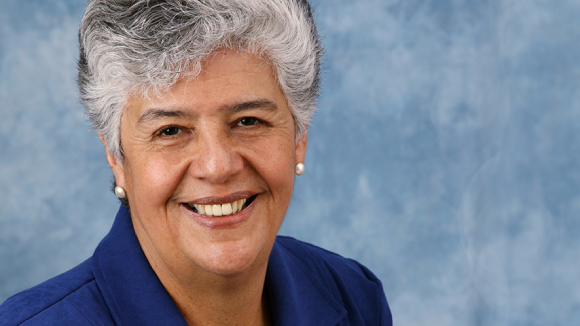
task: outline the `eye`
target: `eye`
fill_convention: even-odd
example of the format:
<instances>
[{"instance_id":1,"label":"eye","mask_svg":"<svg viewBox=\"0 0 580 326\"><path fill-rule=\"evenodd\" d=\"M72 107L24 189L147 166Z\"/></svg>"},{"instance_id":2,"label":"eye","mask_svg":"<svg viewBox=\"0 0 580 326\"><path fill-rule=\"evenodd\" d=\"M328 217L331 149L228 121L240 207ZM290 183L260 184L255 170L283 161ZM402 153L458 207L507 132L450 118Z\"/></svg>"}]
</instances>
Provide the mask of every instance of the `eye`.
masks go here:
<instances>
[{"instance_id":1,"label":"eye","mask_svg":"<svg viewBox=\"0 0 580 326\"><path fill-rule=\"evenodd\" d=\"M252 126L257 124L261 122L259 119L252 117L245 117L241 119L240 119L238 123L239 124L243 126Z\"/></svg>"},{"instance_id":2,"label":"eye","mask_svg":"<svg viewBox=\"0 0 580 326\"><path fill-rule=\"evenodd\" d=\"M178 127L174 126L169 126L162 128L158 133L159 136L173 136L183 131L182 130L182 129Z\"/></svg>"}]
</instances>

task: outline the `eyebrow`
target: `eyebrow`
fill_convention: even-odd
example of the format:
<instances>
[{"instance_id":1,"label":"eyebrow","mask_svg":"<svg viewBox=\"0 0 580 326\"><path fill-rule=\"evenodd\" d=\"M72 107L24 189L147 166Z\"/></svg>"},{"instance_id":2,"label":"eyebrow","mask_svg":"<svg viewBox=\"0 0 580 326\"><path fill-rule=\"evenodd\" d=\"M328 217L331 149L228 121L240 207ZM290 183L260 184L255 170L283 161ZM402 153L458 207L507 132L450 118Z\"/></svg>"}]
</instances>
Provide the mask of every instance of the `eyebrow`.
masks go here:
<instances>
[{"instance_id":1,"label":"eyebrow","mask_svg":"<svg viewBox=\"0 0 580 326\"><path fill-rule=\"evenodd\" d=\"M221 108L220 111L225 111L229 113L237 113L253 109L266 109L270 111L274 111L278 110L278 106L273 102L269 100L265 99L259 99L257 100L240 103L233 105L228 105Z\"/></svg>"},{"instance_id":2,"label":"eyebrow","mask_svg":"<svg viewBox=\"0 0 580 326\"><path fill-rule=\"evenodd\" d=\"M279 110L277 104L267 99L260 99L231 105L222 106L219 110L229 113L237 113L253 109L265 109L271 111ZM142 113L137 120L137 124L140 124L160 118L173 117L193 118L193 114L179 109L169 109L151 108Z\"/></svg>"},{"instance_id":3,"label":"eyebrow","mask_svg":"<svg viewBox=\"0 0 580 326\"><path fill-rule=\"evenodd\" d=\"M182 117L191 118L192 114L188 113L188 112L177 109L173 110L174 109L165 109L153 108L147 110L140 115L137 121L137 124L146 123L144 122L152 121L159 118L170 117Z\"/></svg>"}]
</instances>

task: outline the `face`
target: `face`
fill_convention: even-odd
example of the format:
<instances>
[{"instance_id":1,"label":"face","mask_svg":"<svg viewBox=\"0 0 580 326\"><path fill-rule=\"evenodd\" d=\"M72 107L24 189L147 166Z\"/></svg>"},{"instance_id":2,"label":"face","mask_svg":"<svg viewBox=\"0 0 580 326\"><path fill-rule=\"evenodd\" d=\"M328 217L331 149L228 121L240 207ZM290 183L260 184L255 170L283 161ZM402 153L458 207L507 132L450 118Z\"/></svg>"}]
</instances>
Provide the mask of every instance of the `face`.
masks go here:
<instances>
[{"instance_id":1,"label":"face","mask_svg":"<svg viewBox=\"0 0 580 326\"><path fill-rule=\"evenodd\" d=\"M156 272L165 269L178 274L182 271L203 271L218 275L231 276L256 268L265 266L277 232L287 210L292 192L295 164L304 161L306 146L306 135L296 140L293 118L269 64L257 55L237 52L221 52L202 63L202 71L197 78L180 81L163 96L158 98L135 96L128 102L121 126L121 140L125 161L116 160L108 151L107 157L115 175L117 185L125 189L129 201L134 227L142 247Z\"/></svg>"}]
</instances>

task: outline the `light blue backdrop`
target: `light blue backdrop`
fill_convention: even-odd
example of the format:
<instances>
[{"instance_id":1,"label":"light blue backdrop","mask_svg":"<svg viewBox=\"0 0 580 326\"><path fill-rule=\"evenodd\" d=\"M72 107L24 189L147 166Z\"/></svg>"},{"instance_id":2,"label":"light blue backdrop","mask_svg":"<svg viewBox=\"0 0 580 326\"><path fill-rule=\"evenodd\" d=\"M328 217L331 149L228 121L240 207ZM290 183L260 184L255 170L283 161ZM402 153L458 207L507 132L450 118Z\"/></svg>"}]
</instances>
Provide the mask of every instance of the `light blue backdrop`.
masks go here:
<instances>
[{"instance_id":1,"label":"light blue backdrop","mask_svg":"<svg viewBox=\"0 0 580 326\"><path fill-rule=\"evenodd\" d=\"M363 262L381 278L397 325L580 325L580 18L580 0L318 0L313 3L326 50L324 81L319 110L310 128L306 174L297 179L294 199L281 231ZM111 177L100 142L83 117L75 85L76 35L85 0L0 0L0 300L66 270L88 257L110 226L119 203L109 189Z\"/></svg>"}]
</instances>

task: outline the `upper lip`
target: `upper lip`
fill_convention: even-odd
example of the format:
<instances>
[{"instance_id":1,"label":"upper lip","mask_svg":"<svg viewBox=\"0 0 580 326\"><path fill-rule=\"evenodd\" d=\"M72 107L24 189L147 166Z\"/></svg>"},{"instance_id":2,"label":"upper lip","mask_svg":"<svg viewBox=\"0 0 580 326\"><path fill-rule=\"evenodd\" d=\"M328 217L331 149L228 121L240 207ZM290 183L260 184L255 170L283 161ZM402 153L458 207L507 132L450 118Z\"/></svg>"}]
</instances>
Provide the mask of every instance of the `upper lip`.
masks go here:
<instances>
[{"instance_id":1,"label":"upper lip","mask_svg":"<svg viewBox=\"0 0 580 326\"><path fill-rule=\"evenodd\" d=\"M230 203L241 199L248 198L256 194L255 192L247 191L239 191L241 192L236 192L226 196L215 196L200 198L190 202L187 202L187 204L208 205L214 205Z\"/></svg>"}]
</instances>

